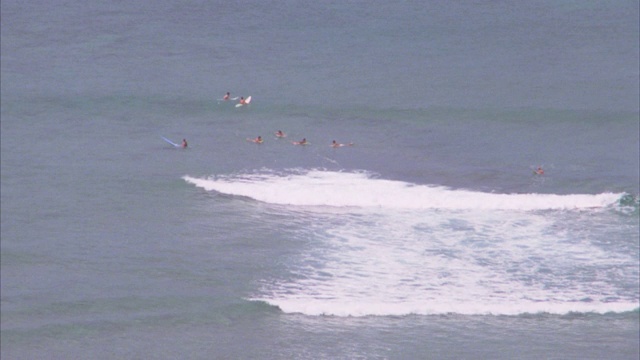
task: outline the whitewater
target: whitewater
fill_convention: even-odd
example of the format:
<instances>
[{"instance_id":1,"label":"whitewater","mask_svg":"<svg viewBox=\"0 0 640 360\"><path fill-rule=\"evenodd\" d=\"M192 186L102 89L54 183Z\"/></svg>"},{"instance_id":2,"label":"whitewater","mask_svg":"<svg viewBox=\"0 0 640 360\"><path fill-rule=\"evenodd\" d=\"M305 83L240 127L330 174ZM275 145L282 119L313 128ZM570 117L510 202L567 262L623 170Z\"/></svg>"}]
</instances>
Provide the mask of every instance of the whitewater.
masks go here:
<instances>
[{"instance_id":1,"label":"whitewater","mask_svg":"<svg viewBox=\"0 0 640 360\"><path fill-rule=\"evenodd\" d=\"M306 252L290 265L288 279L263 279L260 292L252 296L250 300L263 301L289 313L344 316L394 316L416 314L512 315L545 313L554 314L624 312L638 310L638 294L619 285L638 282L633 254L606 252L593 236L582 231L583 227L610 212L620 212L622 193L556 195L552 194L496 194L388 180L364 171L348 172L298 169L278 172L265 170L249 173L198 178L184 175L185 181L205 190L264 203L289 212L291 218L306 218L310 225L299 236L313 239Z\"/></svg>"},{"instance_id":2,"label":"whitewater","mask_svg":"<svg viewBox=\"0 0 640 360\"><path fill-rule=\"evenodd\" d=\"M405 182L380 179L366 172L337 172L313 170L302 174L279 175L267 173L263 174L257 173L201 179L188 176L183 177L186 181L209 191L214 190L222 193L249 197L266 203L305 206L363 207L379 207L389 209L436 209L461 210L465 209L506 210L539 210L601 208L616 204L625 193L605 193L594 195L579 194L571 195L539 194L508 194L486 193L464 190L452 190L442 186L413 184Z\"/></svg>"}]
</instances>

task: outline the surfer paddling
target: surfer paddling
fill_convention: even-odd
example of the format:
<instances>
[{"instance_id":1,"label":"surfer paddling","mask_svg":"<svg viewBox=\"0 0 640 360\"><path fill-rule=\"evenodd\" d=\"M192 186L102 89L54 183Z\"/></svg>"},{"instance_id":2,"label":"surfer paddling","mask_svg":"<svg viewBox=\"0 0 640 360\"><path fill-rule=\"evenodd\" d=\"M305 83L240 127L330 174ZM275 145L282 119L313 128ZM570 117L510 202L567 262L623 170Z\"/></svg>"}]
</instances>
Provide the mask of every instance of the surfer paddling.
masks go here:
<instances>
[{"instance_id":1,"label":"surfer paddling","mask_svg":"<svg viewBox=\"0 0 640 360\"><path fill-rule=\"evenodd\" d=\"M534 174L538 175L542 175L544 174L544 170L540 167L538 167L534 172Z\"/></svg>"},{"instance_id":2,"label":"surfer paddling","mask_svg":"<svg viewBox=\"0 0 640 360\"><path fill-rule=\"evenodd\" d=\"M259 136L253 139L247 138L247 141L253 142L259 144L263 143L263 138L262 140L261 136Z\"/></svg>"},{"instance_id":3,"label":"surfer paddling","mask_svg":"<svg viewBox=\"0 0 640 360\"><path fill-rule=\"evenodd\" d=\"M331 145L331 146L335 148L347 146L353 146L353 143L345 144L337 143L334 139Z\"/></svg>"},{"instance_id":4,"label":"surfer paddling","mask_svg":"<svg viewBox=\"0 0 640 360\"><path fill-rule=\"evenodd\" d=\"M308 143L306 139L307 138L304 138L300 141L296 141L292 142L292 144L297 145L307 145Z\"/></svg>"},{"instance_id":5,"label":"surfer paddling","mask_svg":"<svg viewBox=\"0 0 640 360\"><path fill-rule=\"evenodd\" d=\"M286 134L284 133L280 130L279 129L276 133L275 131L275 136L278 138L282 138L286 137Z\"/></svg>"},{"instance_id":6,"label":"surfer paddling","mask_svg":"<svg viewBox=\"0 0 640 360\"><path fill-rule=\"evenodd\" d=\"M223 100L226 101L230 99L230 92L228 92L224 95Z\"/></svg>"},{"instance_id":7,"label":"surfer paddling","mask_svg":"<svg viewBox=\"0 0 640 360\"><path fill-rule=\"evenodd\" d=\"M183 148L187 148L188 146L186 139L183 138L181 146Z\"/></svg>"},{"instance_id":8,"label":"surfer paddling","mask_svg":"<svg viewBox=\"0 0 640 360\"><path fill-rule=\"evenodd\" d=\"M240 97L239 100L240 101L236 104L235 105L236 109L238 107L241 107L245 105L249 105L249 104L251 101L251 96L249 96L245 99L244 97ZM233 98L236 99L238 98Z\"/></svg>"}]
</instances>

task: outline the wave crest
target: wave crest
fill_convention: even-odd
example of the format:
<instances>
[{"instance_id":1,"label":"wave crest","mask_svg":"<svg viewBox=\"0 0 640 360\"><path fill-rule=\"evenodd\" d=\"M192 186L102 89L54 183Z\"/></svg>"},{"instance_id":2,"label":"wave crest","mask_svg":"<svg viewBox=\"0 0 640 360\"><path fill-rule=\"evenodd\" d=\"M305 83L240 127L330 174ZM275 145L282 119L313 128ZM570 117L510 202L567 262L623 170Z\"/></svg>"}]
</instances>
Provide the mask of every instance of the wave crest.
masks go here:
<instances>
[{"instance_id":1,"label":"wave crest","mask_svg":"<svg viewBox=\"0 0 640 360\"><path fill-rule=\"evenodd\" d=\"M392 180L378 179L365 172L339 172L316 170L306 172L285 174L264 173L200 178L184 176L185 181L208 191L215 191L223 194L248 197L265 203L300 206L354 207L404 209L431 209L532 210L546 210L604 208L617 204L624 194L618 193L556 195L557 194L504 194L452 189L434 185L421 185Z\"/></svg>"}]
</instances>

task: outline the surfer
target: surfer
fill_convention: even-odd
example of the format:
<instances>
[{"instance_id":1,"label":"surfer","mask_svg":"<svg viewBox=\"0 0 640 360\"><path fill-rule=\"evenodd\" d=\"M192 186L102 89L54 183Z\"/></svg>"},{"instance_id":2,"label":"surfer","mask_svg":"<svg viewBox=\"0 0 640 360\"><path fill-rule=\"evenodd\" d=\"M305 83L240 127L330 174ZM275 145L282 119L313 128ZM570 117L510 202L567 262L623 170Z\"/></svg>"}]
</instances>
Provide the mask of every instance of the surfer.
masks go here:
<instances>
[{"instance_id":1,"label":"surfer","mask_svg":"<svg viewBox=\"0 0 640 360\"><path fill-rule=\"evenodd\" d=\"M352 146L353 144L354 143L345 144L337 143L334 139L331 145L331 146L335 148L339 147L348 146Z\"/></svg>"},{"instance_id":2,"label":"surfer","mask_svg":"<svg viewBox=\"0 0 640 360\"><path fill-rule=\"evenodd\" d=\"M225 101L230 99L230 92L228 92L224 95L223 100L225 100Z\"/></svg>"},{"instance_id":3,"label":"surfer","mask_svg":"<svg viewBox=\"0 0 640 360\"><path fill-rule=\"evenodd\" d=\"M287 137L285 136L287 135L280 130L278 130L275 134L276 137L281 138Z\"/></svg>"},{"instance_id":4,"label":"surfer","mask_svg":"<svg viewBox=\"0 0 640 360\"><path fill-rule=\"evenodd\" d=\"M188 145L186 139L183 138L181 147L183 148L187 148Z\"/></svg>"},{"instance_id":5,"label":"surfer","mask_svg":"<svg viewBox=\"0 0 640 360\"><path fill-rule=\"evenodd\" d=\"M243 105L247 103L246 102L244 98L245 97L240 97L239 104Z\"/></svg>"},{"instance_id":6,"label":"surfer","mask_svg":"<svg viewBox=\"0 0 640 360\"><path fill-rule=\"evenodd\" d=\"M263 142L263 138L262 140L261 136L259 136L253 139L249 139L248 137L247 141L249 141L260 144Z\"/></svg>"},{"instance_id":7,"label":"surfer","mask_svg":"<svg viewBox=\"0 0 640 360\"><path fill-rule=\"evenodd\" d=\"M540 167L538 167L537 170L534 171L534 173L538 175L542 175L544 174L544 170Z\"/></svg>"},{"instance_id":8,"label":"surfer","mask_svg":"<svg viewBox=\"0 0 640 360\"><path fill-rule=\"evenodd\" d=\"M295 145L306 145L308 144L306 138L304 138L300 141L291 142Z\"/></svg>"}]
</instances>

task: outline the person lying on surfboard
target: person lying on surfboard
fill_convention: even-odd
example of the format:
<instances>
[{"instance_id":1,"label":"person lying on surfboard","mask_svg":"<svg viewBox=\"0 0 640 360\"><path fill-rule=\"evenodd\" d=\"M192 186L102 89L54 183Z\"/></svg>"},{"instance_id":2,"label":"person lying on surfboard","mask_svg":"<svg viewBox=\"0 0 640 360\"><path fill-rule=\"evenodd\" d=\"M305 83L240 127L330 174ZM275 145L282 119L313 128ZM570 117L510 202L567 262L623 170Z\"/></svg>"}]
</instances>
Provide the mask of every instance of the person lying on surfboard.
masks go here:
<instances>
[{"instance_id":1,"label":"person lying on surfboard","mask_svg":"<svg viewBox=\"0 0 640 360\"><path fill-rule=\"evenodd\" d=\"M187 148L188 145L186 139L183 139L182 143L181 147L182 145L182 148Z\"/></svg>"},{"instance_id":2,"label":"person lying on surfboard","mask_svg":"<svg viewBox=\"0 0 640 360\"><path fill-rule=\"evenodd\" d=\"M253 139L251 139L247 138L247 141L249 141L260 144L263 142L263 138L262 140L261 136L259 136Z\"/></svg>"},{"instance_id":3,"label":"person lying on surfboard","mask_svg":"<svg viewBox=\"0 0 640 360\"><path fill-rule=\"evenodd\" d=\"M287 135L280 130L278 130L275 134L276 137L281 138L287 137L285 136Z\"/></svg>"},{"instance_id":4,"label":"person lying on surfboard","mask_svg":"<svg viewBox=\"0 0 640 360\"><path fill-rule=\"evenodd\" d=\"M337 143L334 139L331 145L331 146L335 148L339 147L348 146L352 146L353 144L354 143L345 144Z\"/></svg>"},{"instance_id":5,"label":"person lying on surfboard","mask_svg":"<svg viewBox=\"0 0 640 360\"><path fill-rule=\"evenodd\" d=\"M230 92L228 92L224 95L223 100L225 100L225 101L230 99Z\"/></svg>"},{"instance_id":6,"label":"person lying on surfboard","mask_svg":"<svg viewBox=\"0 0 640 360\"><path fill-rule=\"evenodd\" d=\"M540 167L538 167L537 170L534 171L534 173L538 175L542 175L544 174L544 170Z\"/></svg>"},{"instance_id":7,"label":"person lying on surfboard","mask_svg":"<svg viewBox=\"0 0 640 360\"><path fill-rule=\"evenodd\" d=\"M292 142L292 144L297 145L307 145L308 143L306 139L307 138L304 138L300 141L296 141Z\"/></svg>"}]
</instances>

